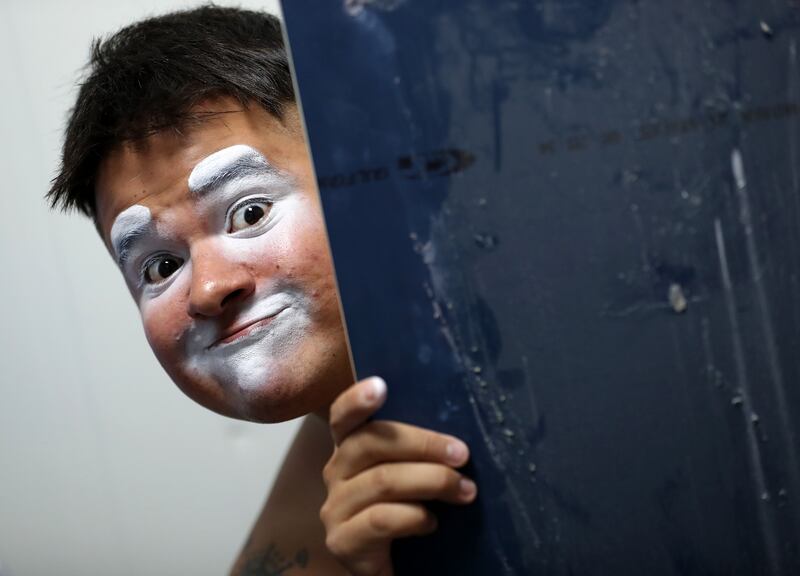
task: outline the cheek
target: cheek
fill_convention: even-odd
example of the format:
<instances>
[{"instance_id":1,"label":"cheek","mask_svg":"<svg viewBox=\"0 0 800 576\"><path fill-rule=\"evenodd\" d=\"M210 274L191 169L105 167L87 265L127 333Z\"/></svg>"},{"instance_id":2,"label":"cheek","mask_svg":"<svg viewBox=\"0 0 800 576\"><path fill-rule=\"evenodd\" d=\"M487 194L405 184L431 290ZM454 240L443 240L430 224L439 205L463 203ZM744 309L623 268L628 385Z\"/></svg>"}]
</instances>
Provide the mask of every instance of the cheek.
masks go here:
<instances>
[{"instance_id":1,"label":"cheek","mask_svg":"<svg viewBox=\"0 0 800 576\"><path fill-rule=\"evenodd\" d=\"M318 276L323 277L329 276L331 268L328 245L323 216L320 207L317 202L307 199L303 202L299 203L279 244L282 259L291 269L304 276L313 276L315 271L319 273Z\"/></svg>"},{"instance_id":2,"label":"cheek","mask_svg":"<svg viewBox=\"0 0 800 576\"><path fill-rule=\"evenodd\" d=\"M186 313L186 303L180 298L174 296L169 298L166 293L157 298L140 304L140 313L146 337L155 355L169 372L171 366L183 360L183 349L181 337L187 329L190 319ZM172 285L171 289L177 287Z\"/></svg>"},{"instance_id":3,"label":"cheek","mask_svg":"<svg viewBox=\"0 0 800 576\"><path fill-rule=\"evenodd\" d=\"M334 287L332 268L322 214L317 202L307 199L297 199L287 205L278 226L264 235L246 241L234 240L223 240L225 254L228 259L246 265L260 282L287 282L302 288L307 295L327 295Z\"/></svg>"},{"instance_id":4,"label":"cheek","mask_svg":"<svg viewBox=\"0 0 800 576\"><path fill-rule=\"evenodd\" d=\"M320 218L320 223L308 222L306 227L298 227L298 235L292 248L288 249L283 256L288 271L287 276L291 276L293 281L302 287L312 303L312 310L318 326L339 326L341 322L339 312L339 304L333 265L323 224Z\"/></svg>"}]
</instances>

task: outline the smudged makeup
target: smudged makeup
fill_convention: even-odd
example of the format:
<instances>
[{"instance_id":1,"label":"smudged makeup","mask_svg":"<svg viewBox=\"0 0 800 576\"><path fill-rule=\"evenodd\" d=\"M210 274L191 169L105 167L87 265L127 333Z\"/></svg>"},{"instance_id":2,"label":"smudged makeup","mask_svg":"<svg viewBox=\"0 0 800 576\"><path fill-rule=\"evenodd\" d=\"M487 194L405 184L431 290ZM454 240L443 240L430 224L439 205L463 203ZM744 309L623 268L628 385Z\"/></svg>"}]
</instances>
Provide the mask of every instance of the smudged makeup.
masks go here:
<instances>
[{"instance_id":1,"label":"smudged makeup","mask_svg":"<svg viewBox=\"0 0 800 576\"><path fill-rule=\"evenodd\" d=\"M198 241L188 242L167 212L154 216L146 206L136 204L121 212L114 221L109 236L112 252L138 305L145 324L157 321L165 306L159 303L192 291L198 281L193 276L197 255L212 253L235 266L246 268L247 264L269 253L272 232L285 219L292 220L301 209L293 176L276 168L257 150L247 145L237 144L212 153L194 166L187 180L188 195L196 217L202 224L203 233ZM211 377L222 386L238 388L242 393L268 384L274 364L291 354L306 335L311 324L311 301L303 286L284 275L253 283L253 293L218 312L195 311L175 337L183 354L183 369L199 377Z\"/></svg>"}]
</instances>

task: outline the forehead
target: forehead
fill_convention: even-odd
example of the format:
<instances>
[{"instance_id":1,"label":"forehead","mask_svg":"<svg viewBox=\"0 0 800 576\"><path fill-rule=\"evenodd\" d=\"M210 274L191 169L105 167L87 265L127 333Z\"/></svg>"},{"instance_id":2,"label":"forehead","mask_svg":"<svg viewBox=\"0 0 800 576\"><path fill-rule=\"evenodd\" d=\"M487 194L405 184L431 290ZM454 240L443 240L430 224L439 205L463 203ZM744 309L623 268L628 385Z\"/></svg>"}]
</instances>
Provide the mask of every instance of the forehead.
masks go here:
<instances>
[{"instance_id":1,"label":"forehead","mask_svg":"<svg viewBox=\"0 0 800 576\"><path fill-rule=\"evenodd\" d=\"M231 161L231 155L241 154L247 149L258 153L278 169L295 174L308 160L296 111L293 107L288 110L282 122L259 107L243 108L237 104L225 101L215 103L202 111L215 113L187 130L159 133L140 143L126 143L111 151L100 165L95 188L98 222L104 241L108 244L111 227L119 214L135 205L145 206L155 218L163 211L190 198L190 185L202 186L201 178L213 173L213 163ZM209 169L193 172L198 164ZM190 175L197 180L190 184Z\"/></svg>"}]
</instances>

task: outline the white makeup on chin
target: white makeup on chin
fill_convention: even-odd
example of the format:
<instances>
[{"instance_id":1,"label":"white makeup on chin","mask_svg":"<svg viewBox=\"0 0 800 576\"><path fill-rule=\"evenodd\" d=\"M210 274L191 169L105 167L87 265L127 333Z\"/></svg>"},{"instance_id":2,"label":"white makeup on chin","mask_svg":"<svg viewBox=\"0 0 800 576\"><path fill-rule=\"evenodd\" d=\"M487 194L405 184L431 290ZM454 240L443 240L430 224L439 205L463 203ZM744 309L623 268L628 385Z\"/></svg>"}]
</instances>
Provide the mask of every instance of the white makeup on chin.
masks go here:
<instances>
[{"instance_id":1,"label":"white makeup on chin","mask_svg":"<svg viewBox=\"0 0 800 576\"><path fill-rule=\"evenodd\" d=\"M186 335L186 346L187 368L195 374L212 377L225 385L233 385L244 391L254 390L268 383L276 362L286 357L304 337L311 323L305 298L298 292L290 290L274 291L263 297L254 296L247 307L239 312L233 325L222 329L211 320L197 320Z\"/></svg>"}]
</instances>

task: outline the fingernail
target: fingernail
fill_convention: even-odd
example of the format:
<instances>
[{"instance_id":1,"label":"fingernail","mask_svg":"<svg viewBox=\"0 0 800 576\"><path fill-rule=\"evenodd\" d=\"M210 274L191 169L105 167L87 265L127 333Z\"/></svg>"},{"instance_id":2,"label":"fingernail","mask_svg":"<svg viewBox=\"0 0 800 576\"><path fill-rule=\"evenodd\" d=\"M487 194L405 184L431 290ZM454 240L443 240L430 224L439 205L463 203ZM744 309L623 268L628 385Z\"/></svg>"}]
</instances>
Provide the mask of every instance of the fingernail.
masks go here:
<instances>
[{"instance_id":1,"label":"fingernail","mask_svg":"<svg viewBox=\"0 0 800 576\"><path fill-rule=\"evenodd\" d=\"M477 491L477 487L475 483L469 479L465 478L461 478L459 482L459 493L460 497L466 500L471 500L475 496Z\"/></svg>"},{"instance_id":2,"label":"fingernail","mask_svg":"<svg viewBox=\"0 0 800 576\"><path fill-rule=\"evenodd\" d=\"M454 465L459 465L465 462L468 456L468 448L464 443L456 440L449 443L446 448L446 457L448 462Z\"/></svg>"},{"instance_id":3,"label":"fingernail","mask_svg":"<svg viewBox=\"0 0 800 576\"><path fill-rule=\"evenodd\" d=\"M368 381L368 386L366 386L362 393L362 399L365 405L371 405L386 392L386 383L381 377L371 377Z\"/></svg>"}]
</instances>

